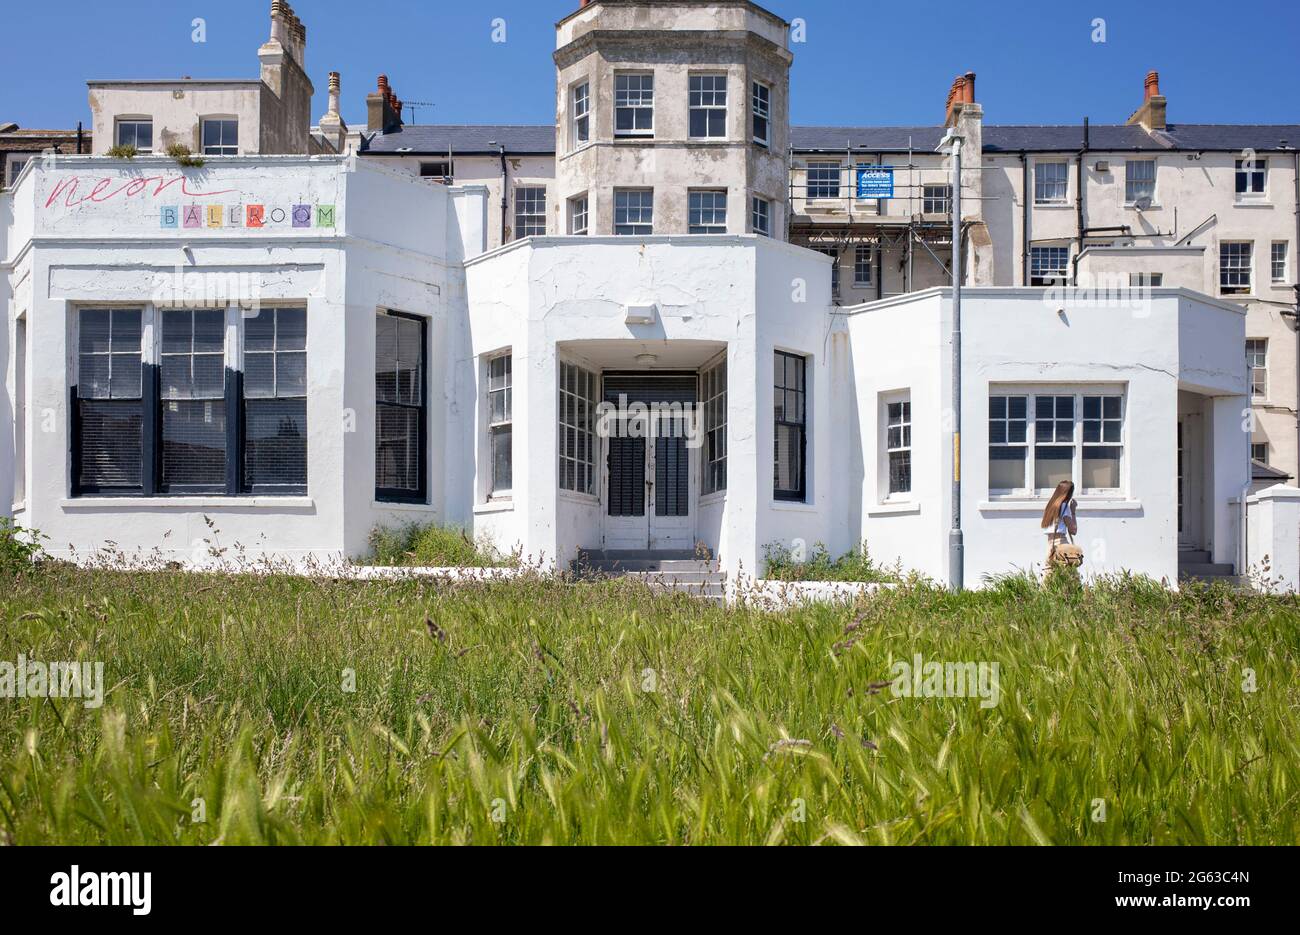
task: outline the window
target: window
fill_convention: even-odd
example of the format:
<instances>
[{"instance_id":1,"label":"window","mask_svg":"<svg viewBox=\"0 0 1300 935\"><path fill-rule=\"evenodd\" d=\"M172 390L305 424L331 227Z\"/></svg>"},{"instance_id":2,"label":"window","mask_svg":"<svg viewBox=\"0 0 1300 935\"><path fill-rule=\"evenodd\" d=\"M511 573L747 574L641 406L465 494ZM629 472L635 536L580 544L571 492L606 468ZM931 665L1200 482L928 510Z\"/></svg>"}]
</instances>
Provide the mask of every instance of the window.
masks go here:
<instances>
[{"instance_id":1,"label":"window","mask_svg":"<svg viewBox=\"0 0 1300 935\"><path fill-rule=\"evenodd\" d=\"M642 236L653 234L653 189L624 189L615 191L615 234L620 235Z\"/></svg>"},{"instance_id":2,"label":"window","mask_svg":"<svg viewBox=\"0 0 1300 935\"><path fill-rule=\"evenodd\" d=\"M751 200L751 229L753 233L771 236L771 202L767 199L754 195Z\"/></svg>"},{"instance_id":3,"label":"window","mask_svg":"<svg viewBox=\"0 0 1300 935\"><path fill-rule=\"evenodd\" d=\"M855 286L870 286L873 281L873 261L874 245L868 244L856 244L855 248L854 281Z\"/></svg>"},{"instance_id":4,"label":"window","mask_svg":"<svg viewBox=\"0 0 1300 935\"><path fill-rule=\"evenodd\" d=\"M6 178L3 180L5 187L12 187L15 182L27 163L34 157L30 154L10 154L8 158Z\"/></svg>"},{"instance_id":5,"label":"window","mask_svg":"<svg viewBox=\"0 0 1300 935\"><path fill-rule=\"evenodd\" d=\"M1268 394L1267 345L1267 339L1247 339L1246 344L1246 355L1250 378L1251 394L1253 398L1267 398Z\"/></svg>"},{"instance_id":6,"label":"window","mask_svg":"<svg viewBox=\"0 0 1300 935\"><path fill-rule=\"evenodd\" d=\"M727 486L726 442L727 438L727 370L725 354L714 365L703 370L700 375L700 397L703 409L704 455L704 473L702 493L707 494L725 490Z\"/></svg>"},{"instance_id":7,"label":"window","mask_svg":"<svg viewBox=\"0 0 1300 935\"><path fill-rule=\"evenodd\" d=\"M597 401L597 376L590 371L573 364L560 362L559 414L559 488L593 495L596 485L596 454L595 417Z\"/></svg>"},{"instance_id":8,"label":"window","mask_svg":"<svg viewBox=\"0 0 1300 935\"><path fill-rule=\"evenodd\" d=\"M161 311L162 327L161 364L161 491L166 492L223 492L226 486L227 442L224 368L225 360L225 309L166 309Z\"/></svg>"},{"instance_id":9,"label":"window","mask_svg":"<svg viewBox=\"0 0 1300 935\"><path fill-rule=\"evenodd\" d=\"M1264 195L1265 191L1267 164L1267 158L1256 158L1249 160L1243 160L1239 159L1235 161L1235 191L1238 196Z\"/></svg>"},{"instance_id":10,"label":"window","mask_svg":"<svg viewBox=\"0 0 1300 935\"><path fill-rule=\"evenodd\" d=\"M136 309L82 309L78 316L78 373L74 395L76 406L73 448L74 490L79 493L108 492L143 492L146 480L153 481L144 470L144 415L142 377L142 310Z\"/></svg>"},{"instance_id":11,"label":"window","mask_svg":"<svg viewBox=\"0 0 1300 935\"><path fill-rule=\"evenodd\" d=\"M1125 203L1134 204L1143 199L1148 204L1154 200L1155 192L1155 160L1128 160L1125 165Z\"/></svg>"},{"instance_id":12,"label":"window","mask_svg":"<svg viewBox=\"0 0 1300 935\"><path fill-rule=\"evenodd\" d=\"M887 491L890 496L911 493L911 468L910 449L911 435L910 398L886 402L886 451L888 462L888 484Z\"/></svg>"},{"instance_id":13,"label":"window","mask_svg":"<svg viewBox=\"0 0 1300 935\"><path fill-rule=\"evenodd\" d=\"M1275 283L1285 283L1287 279L1287 241L1276 241L1271 244L1270 266L1271 270L1271 281Z\"/></svg>"},{"instance_id":14,"label":"window","mask_svg":"<svg viewBox=\"0 0 1300 935\"><path fill-rule=\"evenodd\" d=\"M1130 287L1136 287L1151 288L1160 287L1163 282L1163 273L1141 272L1129 273L1129 283Z\"/></svg>"},{"instance_id":15,"label":"window","mask_svg":"<svg viewBox=\"0 0 1300 935\"><path fill-rule=\"evenodd\" d=\"M1031 246L1031 267L1030 286L1045 286L1065 284L1068 274L1069 248L1064 246Z\"/></svg>"},{"instance_id":16,"label":"window","mask_svg":"<svg viewBox=\"0 0 1300 935\"><path fill-rule=\"evenodd\" d=\"M152 153L152 121L148 119L119 119L116 128L116 146L134 146L139 153Z\"/></svg>"},{"instance_id":17,"label":"window","mask_svg":"<svg viewBox=\"0 0 1300 935\"><path fill-rule=\"evenodd\" d=\"M805 382L806 358L777 350L774 357L774 449L775 460L774 483L774 498L781 500L804 500L806 496L806 393Z\"/></svg>"},{"instance_id":18,"label":"window","mask_svg":"<svg viewBox=\"0 0 1300 935\"><path fill-rule=\"evenodd\" d=\"M425 502L426 496L426 323L423 318L392 312L381 312L376 319L375 379L376 383L375 450L376 500Z\"/></svg>"},{"instance_id":19,"label":"window","mask_svg":"<svg viewBox=\"0 0 1300 935\"><path fill-rule=\"evenodd\" d=\"M951 212L952 189L950 184L928 184L923 186L923 213L932 214L946 214Z\"/></svg>"},{"instance_id":20,"label":"window","mask_svg":"<svg viewBox=\"0 0 1300 935\"><path fill-rule=\"evenodd\" d=\"M572 141L575 146L588 142L590 138L590 104L589 85L586 81L572 88Z\"/></svg>"},{"instance_id":21,"label":"window","mask_svg":"<svg viewBox=\"0 0 1300 935\"><path fill-rule=\"evenodd\" d=\"M840 250L836 247L812 247L815 251L828 257L832 260L831 269L831 277L832 297L838 297L840 294L840 275L838 259Z\"/></svg>"},{"instance_id":22,"label":"window","mask_svg":"<svg viewBox=\"0 0 1300 935\"><path fill-rule=\"evenodd\" d=\"M1034 204L1065 204L1067 199L1068 181L1068 165L1064 162L1036 162L1034 169L1035 183Z\"/></svg>"},{"instance_id":23,"label":"window","mask_svg":"<svg viewBox=\"0 0 1300 935\"><path fill-rule=\"evenodd\" d=\"M489 453L491 465L491 496L509 496L512 489L512 358L510 352L488 359L488 419Z\"/></svg>"},{"instance_id":24,"label":"window","mask_svg":"<svg viewBox=\"0 0 1300 935\"><path fill-rule=\"evenodd\" d=\"M445 184L450 184L454 178L453 171L453 162L445 160L440 161L424 162L419 163L419 177L430 179Z\"/></svg>"},{"instance_id":25,"label":"window","mask_svg":"<svg viewBox=\"0 0 1300 935\"><path fill-rule=\"evenodd\" d=\"M624 74L615 76L615 135L652 136L654 131L654 78L652 74Z\"/></svg>"},{"instance_id":26,"label":"window","mask_svg":"<svg viewBox=\"0 0 1300 935\"><path fill-rule=\"evenodd\" d=\"M546 234L546 189L540 186L515 188L515 240L530 236L541 236Z\"/></svg>"},{"instance_id":27,"label":"window","mask_svg":"<svg viewBox=\"0 0 1300 935\"><path fill-rule=\"evenodd\" d=\"M691 75L688 80L689 135L693 138L721 139L726 137L727 97L727 75Z\"/></svg>"},{"instance_id":28,"label":"window","mask_svg":"<svg viewBox=\"0 0 1300 935\"><path fill-rule=\"evenodd\" d=\"M307 479L306 323L306 311L302 308L263 308L243 319L243 359L244 365L242 422L243 454L243 489L255 493L271 492L306 493Z\"/></svg>"},{"instance_id":29,"label":"window","mask_svg":"<svg viewBox=\"0 0 1300 935\"><path fill-rule=\"evenodd\" d=\"M989 489L992 494L1028 493L1045 496L1062 480L1073 480L1078 490L1086 492L1115 492L1122 488L1123 424L1123 394L1091 388L1076 391L1053 389L1046 392L990 395L989 405Z\"/></svg>"},{"instance_id":30,"label":"window","mask_svg":"<svg viewBox=\"0 0 1300 935\"><path fill-rule=\"evenodd\" d=\"M1252 290L1252 242L1220 242L1220 268L1219 273L1221 294L1227 295L1238 294L1249 294Z\"/></svg>"},{"instance_id":31,"label":"window","mask_svg":"<svg viewBox=\"0 0 1300 935\"><path fill-rule=\"evenodd\" d=\"M834 199L840 196L841 165L837 162L809 162L807 169L807 198L812 199Z\"/></svg>"},{"instance_id":32,"label":"window","mask_svg":"<svg viewBox=\"0 0 1300 935\"><path fill-rule=\"evenodd\" d=\"M202 144L202 152L206 155L238 155L238 122L234 119L204 119L201 124Z\"/></svg>"},{"instance_id":33,"label":"window","mask_svg":"<svg viewBox=\"0 0 1300 935\"><path fill-rule=\"evenodd\" d=\"M752 138L754 142L767 147L770 143L771 90L769 86L757 81L752 83L751 109L752 123Z\"/></svg>"},{"instance_id":34,"label":"window","mask_svg":"<svg viewBox=\"0 0 1300 935\"><path fill-rule=\"evenodd\" d=\"M689 191L689 234L723 234L727 233L726 214L726 191Z\"/></svg>"},{"instance_id":35,"label":"window","mask_svg":"<svg viewBox=\"0 0 1300 935\"><path fill-rule=\"evenodd\" d=\"M588 231L588 196L584 194L568 199L568 233L572 235L586 235Z\"/></svg>"},{"instance_id":36,"label":"window","mask_svg":"<svg viewBox=\"0 0 1300 935\"><path fill-rule=\"evenodd\" d=\"M1262 443L1252 443L1250 447L1252 460L1267 464L1269 455L1268 452L1269 447L1267 442Z\"/></svg>"}]
</instances>

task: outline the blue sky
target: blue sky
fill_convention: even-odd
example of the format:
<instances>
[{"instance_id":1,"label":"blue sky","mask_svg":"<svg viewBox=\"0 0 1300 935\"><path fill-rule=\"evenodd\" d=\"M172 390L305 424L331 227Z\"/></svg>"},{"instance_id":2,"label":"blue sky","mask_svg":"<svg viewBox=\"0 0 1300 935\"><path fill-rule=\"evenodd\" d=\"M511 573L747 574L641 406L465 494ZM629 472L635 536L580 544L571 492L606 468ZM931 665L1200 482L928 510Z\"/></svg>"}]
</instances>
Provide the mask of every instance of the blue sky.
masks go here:
<instances>
[{"instance_id":1,"label":"blue sky","mask_svg":"<svg viewBox=\"0 0 1300 935\"><path fill-rule=\"evenodd\" d=\"M974 69L987 123L1077 123L1086 114L1096 123L1121 122L1139 105L1145 71L1158 68L1171 122L1300 123L1300 95L1295 77L1296 41L1300 34L1300 5L1293 0L1260 0L1247 4L1186 0L1182 2L1052 2L1018 3L839 0L770 0L764 5L785 18L806 20L808 41L793 45L792 121L803 124L934 124L942 119L945 95L954 75ZM307 69L318 91L312 115L324 113L328 70L342 72L344 119L364 123L364 96L385 72L402 100L434 102L415 111L420 123L547 123L553 119L553 23L579 5L575 0L300 0L294 7L308 28ZM85 83L90 78L255 77L257 48L269 31L269 0L65 0L6 4L0 119L31 127L70 127L89 120ZM506 20L506 43L490 41L495 16ZM191 41L193 18L206 20L206 43ZM1105 20L1105 42L1092 41L1096 18Z\"/></svg>"}]
</instances>

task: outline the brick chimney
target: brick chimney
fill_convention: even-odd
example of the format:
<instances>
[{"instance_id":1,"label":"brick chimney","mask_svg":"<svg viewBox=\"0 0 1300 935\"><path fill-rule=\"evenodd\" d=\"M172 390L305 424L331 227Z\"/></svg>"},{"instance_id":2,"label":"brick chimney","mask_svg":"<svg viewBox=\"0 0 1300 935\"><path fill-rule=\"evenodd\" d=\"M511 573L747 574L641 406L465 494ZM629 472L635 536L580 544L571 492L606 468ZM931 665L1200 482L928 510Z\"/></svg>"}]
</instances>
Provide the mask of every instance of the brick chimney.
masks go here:
<instances>
[{"instance_id":1,"label":"brick chimney","mask_svg":"<svg viewBox=\"0 0 1300 935\"><path fill-rule=\"evenodd\" d=\"M401 117L401 104L390 86L386 75L378 75L377 90L367 96L367 131L389 132L402 124Z\"/></svg>"},{"instance_id":2,"label":"brick chimney","mask_svg":"<svg viewBox=\"0 0 1300 935\"><path fill-rule=\"evenodd\" d=\"M1147 73L1144 83L1144 99L1141 107L1128 118L1125 125L1139 125L1147 131L1166 129L1166 98L1160 93L1158 71L1152 70Z\"/></svg>"},{"instance_id":3,"label":"brick chimney","mask_svg":"<svg viewBox=\"0 0 1300 935\"><path fill-rule=\"evenodd\" d=\"M963 106L975 104L975 80L976 76L974 72L968 72L954 79L947 96L946 105L945 126L953 126L957 121Z\"/></svg>"}]
</instances>

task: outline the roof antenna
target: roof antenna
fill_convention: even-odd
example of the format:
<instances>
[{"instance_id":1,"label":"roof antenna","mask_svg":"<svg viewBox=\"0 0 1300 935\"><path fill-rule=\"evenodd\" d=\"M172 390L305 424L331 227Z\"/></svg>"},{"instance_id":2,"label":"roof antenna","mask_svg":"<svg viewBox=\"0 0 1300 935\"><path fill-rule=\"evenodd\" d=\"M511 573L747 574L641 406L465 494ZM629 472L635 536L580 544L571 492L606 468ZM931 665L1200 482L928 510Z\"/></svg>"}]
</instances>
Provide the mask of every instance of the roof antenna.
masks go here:
<instances>
[{"instance_id":1,"label":"roof antenna","mask_svg":"<svg viewBox=\"0 0 1300 935\"><path fill-rule=\"evenodd\" d=\"M415 114L416 112L416 105L434 107L433 102L413 101L405 100L401 102L402 108L404 111L409 105L411 113L411 125L416 124Z\"/></svg>"}]
</instances>

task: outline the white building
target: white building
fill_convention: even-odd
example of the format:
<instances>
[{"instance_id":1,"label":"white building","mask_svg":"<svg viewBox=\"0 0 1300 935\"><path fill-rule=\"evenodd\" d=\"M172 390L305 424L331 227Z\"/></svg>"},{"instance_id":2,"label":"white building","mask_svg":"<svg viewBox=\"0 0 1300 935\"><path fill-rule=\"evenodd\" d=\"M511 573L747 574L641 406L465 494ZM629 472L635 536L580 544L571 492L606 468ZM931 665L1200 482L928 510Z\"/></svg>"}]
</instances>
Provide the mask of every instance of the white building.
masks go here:
<instances>
[{"instance_id":1,"label":"white building","mask_svg":"<svg viewBox=\"0 0 1300 935\"><path fill-rule=\"evenodd\" d=\"M399 156L217 156L195 169L158 157L37 159L0 199L0 302L8 311L1 489L11 489L14 519L47 535L49 552L73 558L106 548L191 562L213 555L331 560L363 554L373 527L415 521L459 524L546 565L564 568L583 550L674 554L706 548L729 574L761 572L766 547L821 543L837 554L865 540L874 558L947 580L952 474L951 291L939 287L849 307L834 304L828 256L751 230L759 199L784 219L787 202L770 184L770 149L755 133L755 84L765 87L763 118L785 123L784 76L765 70L790 59L771 15L742 0L718 0L731 38L718 55L747 63L736 73L697 59L712 37L708 17L662 18L664 4L645 0L656 25L656 52L680 42L691 64L672 77L682 93L654 99L630 4L597 0L561 23L558 97L566 103L587 78L572 68L622 55L606 83L637 73L636 107L653 106L656 136L619 141L620 112L589 123L586 161L606 169L555 173L567 206L580 188L591 198L587 233L552 233L557 200L545 201L546 227L519 239L494 223L504 185L427 183ZM1041 512L1047 490L1063 477L1076 480L1089 573L1126 569L1174 580L1182 548L1219 572L1239 573L1266 554L1294 589L1296 499L1264 490L1242 518L1249 483L1244 311L1185 288L1151 288L1119 301L1025 285L965 290L960 464L967 584L1042 560ZM734 192L706 204L676 182L705 152L747 167ZM692 111L700 100L727 111L715 138L697 139ZM691 81L699 73L727 76L702 98ZM386 86L374 104L401 112ZM748 120L726 110L738 92ZM595 42L595 59L566 47ZM563 109L556 133L573 132Z\"/></svg>"}]
</instances>

